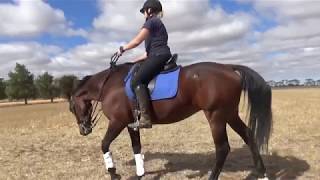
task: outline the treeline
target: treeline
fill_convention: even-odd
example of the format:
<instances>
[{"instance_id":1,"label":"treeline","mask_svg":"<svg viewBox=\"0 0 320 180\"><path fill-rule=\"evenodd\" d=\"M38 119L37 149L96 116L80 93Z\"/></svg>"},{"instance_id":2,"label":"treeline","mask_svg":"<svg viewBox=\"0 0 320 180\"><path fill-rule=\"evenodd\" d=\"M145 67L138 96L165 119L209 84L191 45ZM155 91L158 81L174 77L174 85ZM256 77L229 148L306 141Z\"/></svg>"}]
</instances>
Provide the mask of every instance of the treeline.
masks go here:
<instances>
[{"instance_id":1,"label":"treeline","mask_svg":"<svg viewBox=\"0 0 320 180\"><path fill-rule=\"evenodd\" d=\"M50 73L46 72L36 77L30 72L28 70L25 65L17 63L14 70L8 73L9 80L0 79L0 100L7 99L11 101L16 100L24 100L25 104L28 104L28 99L35 99L39 98L46 99L50 99L53 103L53 98L60 97L68 99L70 98L72 91L77 82L78 78L73 75L66 75L59 78L54 78Z\"/></svg>"}]
</instances>

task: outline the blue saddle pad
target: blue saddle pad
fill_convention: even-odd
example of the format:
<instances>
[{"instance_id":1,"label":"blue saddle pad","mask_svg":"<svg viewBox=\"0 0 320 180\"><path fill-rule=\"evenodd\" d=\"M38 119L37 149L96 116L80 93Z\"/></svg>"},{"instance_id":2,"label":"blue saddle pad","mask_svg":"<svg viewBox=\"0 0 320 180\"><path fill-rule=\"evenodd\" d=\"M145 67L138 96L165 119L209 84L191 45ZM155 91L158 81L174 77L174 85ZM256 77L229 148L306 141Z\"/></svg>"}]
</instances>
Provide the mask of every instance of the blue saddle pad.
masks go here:
<instances>
[{"instance_id":1,"label":"blue saddle pad","mask_svg":"<svg viewBox=\"0 0 320 180\"><path fill-rule=\"evenodd\" d=\"M176 69L176 70L165 73L160 74L156 77L155 86L153 90L150 95L151 95L151 100L158 100L174 98L176 96L178 89L178 85L179 75L181 67L180 67ZM125 79L125 90L127 95L130 100L134 100L134 94L132 90L130 85L132 77L132 72L133 68L132 67Z\"/></svg>"}]
</instances>

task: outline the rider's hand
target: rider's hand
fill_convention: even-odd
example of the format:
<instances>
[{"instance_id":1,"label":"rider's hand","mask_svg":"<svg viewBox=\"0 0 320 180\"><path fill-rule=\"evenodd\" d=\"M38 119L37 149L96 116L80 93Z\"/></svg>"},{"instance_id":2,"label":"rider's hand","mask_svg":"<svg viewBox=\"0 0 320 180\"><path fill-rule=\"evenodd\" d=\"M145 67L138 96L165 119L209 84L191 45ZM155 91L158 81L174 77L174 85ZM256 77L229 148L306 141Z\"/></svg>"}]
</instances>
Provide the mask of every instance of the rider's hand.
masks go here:
<instances>
[{"instance_id":1,"label":"rider's hand","mask_svg":"<svg viewBox=\"0 0 320 180\"><path fill-rule=\"evenodd\" d=\"M117 52L118 57L119 56L123 56L122 55L125 51L123 47L124 46L120 46Z\"/></svg>"}]
</instances>

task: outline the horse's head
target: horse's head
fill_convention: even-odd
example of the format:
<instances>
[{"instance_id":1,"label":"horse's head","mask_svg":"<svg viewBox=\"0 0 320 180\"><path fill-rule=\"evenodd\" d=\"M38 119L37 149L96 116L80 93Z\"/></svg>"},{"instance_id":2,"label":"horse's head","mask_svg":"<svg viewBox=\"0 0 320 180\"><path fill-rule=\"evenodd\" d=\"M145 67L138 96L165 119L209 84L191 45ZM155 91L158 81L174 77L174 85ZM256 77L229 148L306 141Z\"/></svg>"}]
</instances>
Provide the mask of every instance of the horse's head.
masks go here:
<instances>
[{"instance_id":1,"label":"horse's head","mask_svg":"<svg viewBox=\"0 0 320 180\"><path fill-rule=\"evenodd\" d=\"M75 115L80 132L81 135L85 136L91 133L92 131L92 112L93 108L92 105L91 100L88 99L88 91L86 90L84 85L86 82L90 77L88 76L81 80L79 84L72 94L70 99L69 102L69 110Z\"/></svg>"}]
</instances>

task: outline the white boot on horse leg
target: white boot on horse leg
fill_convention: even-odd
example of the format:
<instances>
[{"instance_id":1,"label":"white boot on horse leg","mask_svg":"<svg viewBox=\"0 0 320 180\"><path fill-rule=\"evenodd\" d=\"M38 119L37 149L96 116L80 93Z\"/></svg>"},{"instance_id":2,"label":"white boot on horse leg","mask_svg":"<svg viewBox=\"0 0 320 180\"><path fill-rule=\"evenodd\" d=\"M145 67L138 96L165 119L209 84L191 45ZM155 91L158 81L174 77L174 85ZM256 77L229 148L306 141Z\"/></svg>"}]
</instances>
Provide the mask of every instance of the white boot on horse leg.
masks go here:
<instances>
[{"instance_id":1,"label":"white boot on horse leg","mask_svg":"<svg viewBox=\"0 0 320 180\"><path fill-rule=\"evenodd\" d=\"M144 163L144 155L140 154L136 154L134 155L135 159L136 167L136 172L137 176L141 177L142 176L145 174Z\"/></svg>"},{"instance_id":2,"label":"white boot on horse leg","mask_svg":"<svg viewBox=\"0 0 320 180\"><path fill-rule=\"evenodd\" d=\"M111 169L115 168L115 165L113 161L111 152L106 152L103 156L105 164L105 165L107 172L110 168Z\"/></svg>"},{"instance_id":3,"label":"white boot on horse leg","mask_svg":"<svg viewBox=\"0 0 320 180\"><path fill-rule=\"evenodd\" d=\"M258 180L269 180L269 179L265 173L264 178L258 178Z\"/></svg>"}]
</instances>

